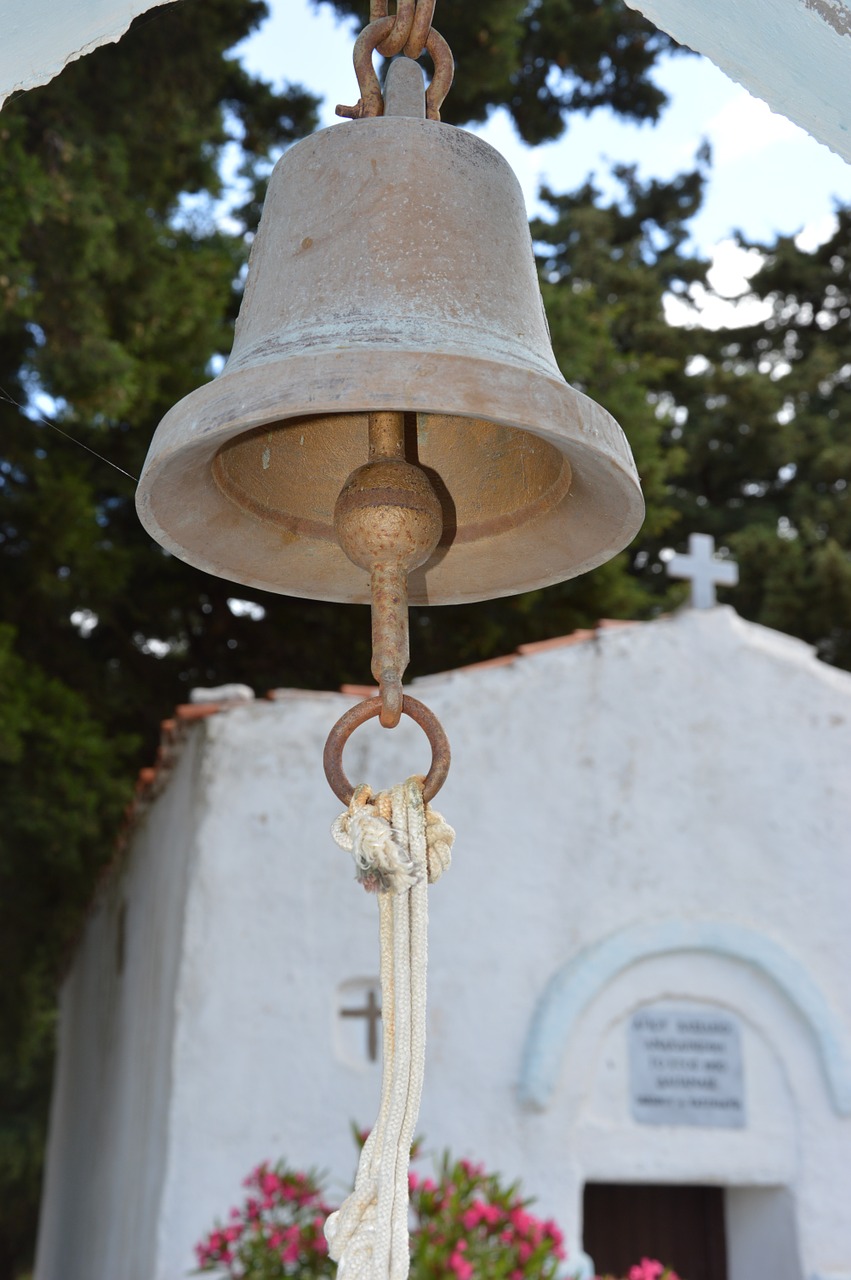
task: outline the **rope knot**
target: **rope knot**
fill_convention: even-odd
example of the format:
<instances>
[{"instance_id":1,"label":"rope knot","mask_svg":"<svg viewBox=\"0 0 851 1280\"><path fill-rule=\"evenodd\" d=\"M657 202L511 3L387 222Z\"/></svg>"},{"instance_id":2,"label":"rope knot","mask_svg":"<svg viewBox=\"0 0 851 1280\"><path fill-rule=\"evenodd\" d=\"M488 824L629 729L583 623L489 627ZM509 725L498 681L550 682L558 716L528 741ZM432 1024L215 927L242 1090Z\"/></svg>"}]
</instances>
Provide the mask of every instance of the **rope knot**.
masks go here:
<instances>
[{"instance_id":1,"label":"rope knot","mask_svg":"<svg viewBox=\"0 0 851 1280\"><path fill-rule=\"evenodd\" d=\"M332 836L337 844L352 855L356 870L356 879L369 892L399 894L419 883L422 873L417 869L392 823L392 792L382 792L373 797L370 788L365 784L356 788L348 809L332 825ZM451 864L451 850L456 834L442 816L426 804L424 808L426 823L426 866L428 883L435 883ZM422 778L409 780L422 786Z\"/></svg>"}]
</instances>

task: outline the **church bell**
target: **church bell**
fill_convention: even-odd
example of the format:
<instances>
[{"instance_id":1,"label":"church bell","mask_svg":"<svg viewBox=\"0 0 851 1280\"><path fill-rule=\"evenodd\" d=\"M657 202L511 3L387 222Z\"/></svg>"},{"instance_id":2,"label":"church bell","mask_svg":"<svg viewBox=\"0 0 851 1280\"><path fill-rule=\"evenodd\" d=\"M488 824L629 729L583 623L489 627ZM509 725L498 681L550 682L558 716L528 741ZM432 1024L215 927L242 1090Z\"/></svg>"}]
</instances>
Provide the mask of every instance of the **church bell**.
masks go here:
<instances>
[{"instance_id":1,"label":"church bell","mask_svg":"<svg viewBox=\"0 0 851 1280\"><path fill-rule=\"evenodd\" d=\"M585 572L612 557L634 537L644 516L639 481L625 436L609 413L564 381L555 361L540 293L522 190L505 160L483 140L406 108L394 115L389 92L385 114L329 127L289 148L275 168L252 252L232 353L219 377L183 398L163 419L153 439L137 494L138 515L152 536L175 555L208 572L267 591L335 601L369 602L371 573L342 550L335 527L335 505L347 480L369 457L370 422L384 412L402 415L405 460L424 470L440 503L440 533L423 563L411 569L407 587L411 604L481 601L551 584Z\"/></svg>"}]
</instances>

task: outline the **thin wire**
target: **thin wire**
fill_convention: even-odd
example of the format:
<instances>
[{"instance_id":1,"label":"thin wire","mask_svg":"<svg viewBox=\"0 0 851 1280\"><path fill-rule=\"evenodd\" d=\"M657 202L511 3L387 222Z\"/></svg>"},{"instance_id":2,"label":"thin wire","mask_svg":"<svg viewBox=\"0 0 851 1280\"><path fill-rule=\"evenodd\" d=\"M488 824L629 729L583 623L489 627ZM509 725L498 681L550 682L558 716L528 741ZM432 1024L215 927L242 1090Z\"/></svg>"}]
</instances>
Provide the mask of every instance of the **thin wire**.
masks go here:
<instances>
[{"instance_id":1,"label":"thin wire","mask_svg":"<svg viewBox=\"0 0 851 1280\"><path fill-rule=\"evenodd\" d=\"M136 483L138 483L138 478L110 460L97 452L65 431L54 423L39 414L32 415L30 410L16 400L0 386L0 399L18 408L28 421L40 423L51 428L67 439Z\"/></svg>"}]
</instances>

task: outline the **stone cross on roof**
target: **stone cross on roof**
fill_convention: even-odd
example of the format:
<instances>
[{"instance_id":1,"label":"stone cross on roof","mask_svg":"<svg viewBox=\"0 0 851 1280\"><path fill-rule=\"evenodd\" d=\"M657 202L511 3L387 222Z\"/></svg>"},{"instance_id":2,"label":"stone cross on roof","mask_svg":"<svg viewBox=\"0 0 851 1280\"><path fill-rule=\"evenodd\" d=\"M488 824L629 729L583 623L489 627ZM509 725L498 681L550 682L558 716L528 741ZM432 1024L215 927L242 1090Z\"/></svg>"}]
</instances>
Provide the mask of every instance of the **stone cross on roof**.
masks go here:
<instances>
[{"instance_id":1,"label":"stone cross on roof","mask_svg":"<svg viewBox=\"0 0 851 1280\"><path fill-rule=\"evenodd\" d=\"M666 563L667 574L671 577L690 580L691 584L691 607L698 609L710 609L716 604L715 585L734 586L738 583L738 567L734 561L717 559L714 554L714 540L712 536L693 532L689 537L689 553L673 555Z\"/></svg>"}]
</instances>

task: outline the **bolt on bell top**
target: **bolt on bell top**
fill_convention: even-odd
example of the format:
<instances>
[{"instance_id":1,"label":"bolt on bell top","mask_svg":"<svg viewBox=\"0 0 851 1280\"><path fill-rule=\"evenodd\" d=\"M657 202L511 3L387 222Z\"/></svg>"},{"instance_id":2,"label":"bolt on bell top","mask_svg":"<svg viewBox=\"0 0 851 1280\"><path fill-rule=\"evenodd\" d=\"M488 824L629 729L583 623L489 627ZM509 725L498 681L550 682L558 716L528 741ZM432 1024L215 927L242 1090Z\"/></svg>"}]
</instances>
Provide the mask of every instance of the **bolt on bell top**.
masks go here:
<instances>
[{"instance_id":1,"label":"bolt on bell top","mask_svg":"<svg viewBox=\"0 0 851 1280\"><path fill-rule=\"evenodd\" d=\"M409 576L410 603L455 603L493 598L551 584L585 572L612 557L632 539L644 518L639 482L626 437L609 413L564 381L552 352L521 189L505 160L483 140L452 126L414 117L388 115L332 126L288 149L274 170L252 254L232 352L222 375L187 396L165 416L154 437L136 496L140 518L155 540L200 569L246 585L308 598L368 602L370 573L347 558L334 533L334 507L346 479L367 457L369 412L405 413L405 457L425 470L441 502L443 530L434 552Z\"/></svg>"}]
</instances>

